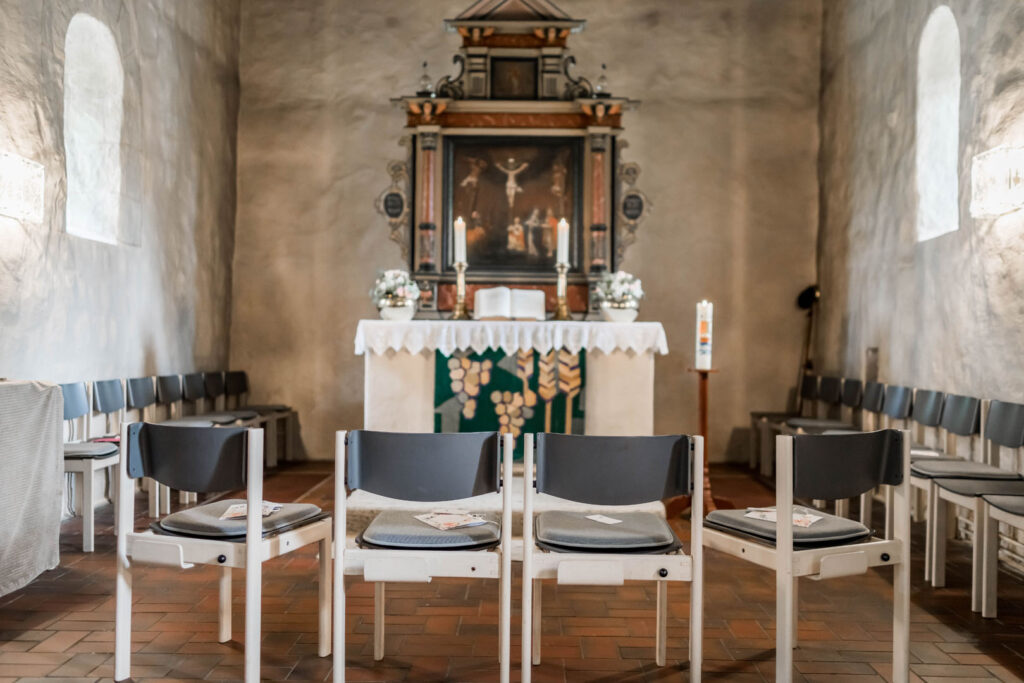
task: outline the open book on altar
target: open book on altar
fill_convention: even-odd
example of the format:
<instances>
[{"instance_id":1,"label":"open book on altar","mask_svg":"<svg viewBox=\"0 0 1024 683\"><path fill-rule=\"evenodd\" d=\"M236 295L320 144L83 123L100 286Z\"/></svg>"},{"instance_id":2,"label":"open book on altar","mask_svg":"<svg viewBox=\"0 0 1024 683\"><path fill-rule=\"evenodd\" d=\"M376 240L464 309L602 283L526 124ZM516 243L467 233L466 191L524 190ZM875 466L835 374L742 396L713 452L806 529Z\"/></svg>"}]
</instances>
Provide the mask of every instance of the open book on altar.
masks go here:
<instances>
[{"instance_id":1,"label":"open book on altar","mask_svg":"<svg viewBox=\"0 0 1024 683\"><path fill-rule=\"evenodd\" d=\"M477 290L474 296L474 318L478 320L512 319L519 320L545 320L545 293L541 290L517 289L511 289L507 287L497 287Z\"/></svg>"}]
</instances>

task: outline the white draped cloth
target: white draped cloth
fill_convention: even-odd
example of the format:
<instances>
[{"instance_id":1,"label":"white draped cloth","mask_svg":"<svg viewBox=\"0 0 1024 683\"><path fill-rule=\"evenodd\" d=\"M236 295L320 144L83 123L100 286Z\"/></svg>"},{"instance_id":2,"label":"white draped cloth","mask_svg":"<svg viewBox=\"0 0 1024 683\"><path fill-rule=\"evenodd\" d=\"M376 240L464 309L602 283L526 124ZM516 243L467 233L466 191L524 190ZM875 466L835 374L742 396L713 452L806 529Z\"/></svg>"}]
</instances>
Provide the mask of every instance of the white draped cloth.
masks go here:
<instances>
[{"instance_id":1,"label":"white draped cloth","mask_svg":"<svg viewBox=\"0 0 1024 683\"><path fill-rule=\"evenodd\" d=\"M418 354L423 351L438 351L447 356L458 350L481 353L489 349L500 349L507 355L531 349L542 353L563 348L575 354L582 349L600 351L605 354L631 351L637 354L652 352L668 354L668 346L664 328L660 322L623 323L559 321L475 321L421 320L402 322L378 320L361 320L358 325L355 338L355 353L360 356L368 351L380 355L390 350Z\"/></svg>"}]
</instances>

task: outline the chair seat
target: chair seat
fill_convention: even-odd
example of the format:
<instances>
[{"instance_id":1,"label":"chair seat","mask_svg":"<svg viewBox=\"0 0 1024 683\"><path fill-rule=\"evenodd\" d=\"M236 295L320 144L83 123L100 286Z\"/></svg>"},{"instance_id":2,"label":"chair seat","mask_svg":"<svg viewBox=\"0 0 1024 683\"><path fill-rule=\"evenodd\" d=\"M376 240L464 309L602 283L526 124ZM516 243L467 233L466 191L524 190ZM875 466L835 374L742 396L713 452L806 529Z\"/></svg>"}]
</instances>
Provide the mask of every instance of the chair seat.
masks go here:
<instances>
[{"instance_id":1,"label":"chair seat","mask_svg":"<svg viewBox=\"0 0 1024 683\"><path fill-rule=\"evenodd\" d=\"M984 479L934 478L933 482L941 488L956 494L967 496L998 495L1024 496L1024 480Z\"/></svg>"},{"instance_id":2,"label":"chair seat","mask_svg":"<svg viewBox=\"0 0 1024 683\"><path fill-rule=\"evenodd\" d=\"M921 445L916 445L911 447L911 462L934 460L963 460L961 456L951 455L939 449Z\"/></svg>"},{"instance_id":3,"label":"chair seat","mask_svg":"<svg viewBox=\"0 0 1024 683\"><path fill-rule=\"evenodd\" d=\"M159 526L166 531L183 535L216 538L245 537L247 520L243 518L223 520L219 518L231 505L247 502L241 499L226 499L190 508L169 515L158 521ZM263 518L263 534L270 533L285 527L292 527L318 516L322 512L318 506L310 504L285 504L281 509Z\"/></svg>"},{"instance_id":4,"label":"chair seat","mask_svg":"<svg viewBox=\"0 0 1024 683\"><path fill-rule=\"evenodd\" d=\"M1024 496L1018 495L984 495L984 500L994 507L1012 514L1024 516Z\"/></svg>"},{"instance_id":5,"label":"chair seat","mask_svg":"<svg viewBox=\"0 0 1024 683\"><path fill-rule=\"evenodd\" d=\"M265 414L281 412L290 412L292 407L282 404L252 405L246 404L243 409L249 411L254 411L262 415Z\"/></svg>"},{"instance_id":6,"label":"chair seat","mask_svg":"<svg viewBox=\"0 0 1024 683\"><path fill-rule=\"evenodd\" d=\"M258 416L253 413L251 417L243 418L232 412L213 412L209 413L204 413L194 418L208 421L215 425L223 426L232 424L243 419L250 419Z\"/></svg>"},{"instance_id":7,"label":"chair seat","mask_svg":"<svg viewBox=\"0 0 1024 683\"><path fill-rule=\"evenodd\" d=\"M117 444L108 442L85 442L83 443L76 443L64 444L64 455L65 459L95 459L111 457L118 454L119 448Z\"/></svg>"},{"instance_id":8,"label":"chair seat","mask_svg":"<svg viewBox=\"0 0 1024 683\"><path fill-rule=\"evenodd\" d=\"M437 529L415 518L418 515L430 512L426 510L414 511L390 510L378 514L359 537L359 542L374 546L399 549L466 550L492 546L500 542L500 525L498 517L490 514L480 514L488 522L482 525L446 530Z\"/></svg>"},{"instance_id":9,"label":"chair seat","mask_svg":"<svg viewBox=\"0 0 1024 683\"><path fill-rule=\"evenodd\" d=\"M967 460L953 459L925 458L912 463L911 470L913 475L928 478L941 478L996 479L1022 479L1019 474L986 464Z\"/></svg>"},{"instance_id":10,"label":"chair seat","mask_svg":"<svg viewBox=\"0 0 1024 683\"><path fill-rule=\"evenodd\" d=\"M240 410L225 411L221 414L233 416L235 420L250 420L258 418L261 415L253 410L245 409L238 409Z\"/></svg>"},{"instance_id":11,"label":"chair seat","mask_svg":"<svg viewBox=\"0 0 1024 683\"><path fill-rule=\"evenodd\" d=\"M823 518L808 527L793 527L793 538L794 548L808 548L848 544L867 538L871 535L871 529L853 520L828 514L822 511L794 507L794 512L804 511ZM708 514L705 520L705 526L729 533L752 537L774 545L776 538L776 523L747 517L746 510L715 510Z\"/></svg>"},{"instance_id":12,"label":"chair seat","mask_svg":"<svg viewBox=\"0 0 1024 683\"><path fill-rule=\"evenodd\" d=\"M786 423L789 427L800 429L854 429L854 426L849 423L842 420L834 419L821 419L813 418L797 417L788 419Z\"/></svg>"},{"instance_id":13,"label":"chair seat","mask_svg":"<svg viewBox=\"0 0 1024 683\"><path fill-rule=\"evenodd\" d=\"M189 417L175 418L161 422L160 424L171 426L202 427L211 427L215 424L212 420L206 419L203 417L193 417Z\"/></svg>"},{"instance_id":14,"label":"chair seat","mask_svg":"<svg viewBox=\"0 0 1024 683\"><path fill-rule=\"evenodd\" d=\"M791 418L799 417L796 413L788 412L760 411L751 411L750 415L752 419L762 419L781 421Z\"/></svg>"},{"instance_id":15,"label":"chair seat","mask_svg":"<svg viewBox=\"0 0 1024 683\"><path fill-rule=\"evenodd\" d=\"M652 513L636 512L609 513L605 516L622 521L616 524L609 524L589 519L586 512L550 511L537 516L535 522L535 533L538 544L558 550L604 552L628 552L662 550L666 551L674 546L678 548L678 540L665 519Z\"/></svg>"},{"instance_id":16,"label":"chair seat","mask_svg":"<svg viewBox=\"0 0 1024 683\"><path fill-rule=\"evenodd\" d=\"M97 437L90 439L90 442L99 443L109 443L120 444L120 435L104 435L106 436Z\"/></svg>"}]
</instances>

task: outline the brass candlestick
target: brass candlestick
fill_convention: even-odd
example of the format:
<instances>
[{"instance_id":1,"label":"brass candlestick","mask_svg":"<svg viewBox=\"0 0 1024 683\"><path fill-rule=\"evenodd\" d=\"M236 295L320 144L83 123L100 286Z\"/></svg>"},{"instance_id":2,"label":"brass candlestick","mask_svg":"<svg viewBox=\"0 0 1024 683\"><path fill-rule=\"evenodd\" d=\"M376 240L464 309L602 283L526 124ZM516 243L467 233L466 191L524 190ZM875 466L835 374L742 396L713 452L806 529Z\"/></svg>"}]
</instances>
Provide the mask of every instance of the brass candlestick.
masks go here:
<instances>
[{"instance_id":1,"label":"brass candlestick","mask_svg":"<svg viewBox=\"0 0 1024 683\"><path fill-rule=\"evenodd\" d=\"M456 290L456 302L453 311L452 320L468 320L468 315L466 303L466 292L465 273L467 266L466 262L458 261L454 263L457 275Z\"/></svg>"},{"instance_id":2,"label":"brass candlestick","mask_svg":"<svg viewBox=\"0 0 1024 683\"><path fill-rule=\"evenodd\" d=\"M556 292L557 302L554 318L555 320L564 321L571 320L567 299L567 278L568 264L564 263L556 263L556 269L558 276Z\"/></svg>"}]
</instances>

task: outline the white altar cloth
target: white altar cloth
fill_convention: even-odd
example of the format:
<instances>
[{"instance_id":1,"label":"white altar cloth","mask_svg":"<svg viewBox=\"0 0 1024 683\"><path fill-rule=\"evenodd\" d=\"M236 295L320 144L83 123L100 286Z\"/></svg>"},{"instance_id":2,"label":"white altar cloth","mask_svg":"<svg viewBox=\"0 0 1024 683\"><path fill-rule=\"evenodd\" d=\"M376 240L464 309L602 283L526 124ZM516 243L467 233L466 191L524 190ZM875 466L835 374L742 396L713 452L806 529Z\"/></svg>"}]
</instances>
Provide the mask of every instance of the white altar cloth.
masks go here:
<instances>
[{"instance_id":1,"label":"white altar cloth","mask_svg":"<svg viewBox=\"0 0 1024 683\"><path fill-rule=\"evenodd\" d=\"M409 432L432 432L434 428L434 351L448 355L457 350L482 352L488 349L500 349L507 354L528 349L544 352L564 347L574 353L583 349L588 353L584 398L584 432L596 435L651 435L654 427L654 355L669 353L664 327L658 322L625 323L553 321L407 321L361 320L357 326L354 352L365 357L364 398L364 429Z\"/></svg>"}]
</instances>

